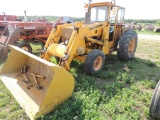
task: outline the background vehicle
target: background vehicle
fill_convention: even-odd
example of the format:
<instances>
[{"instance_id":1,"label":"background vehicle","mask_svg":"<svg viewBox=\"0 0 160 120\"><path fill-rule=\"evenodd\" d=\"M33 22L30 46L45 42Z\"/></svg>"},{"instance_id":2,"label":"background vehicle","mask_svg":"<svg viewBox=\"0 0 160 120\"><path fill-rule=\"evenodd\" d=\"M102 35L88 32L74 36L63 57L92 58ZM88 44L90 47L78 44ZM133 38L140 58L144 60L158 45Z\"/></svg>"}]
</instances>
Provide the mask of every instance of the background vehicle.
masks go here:
<instances>
[{"instance_id":1,"label":"background vehicle","mask_svg":"<svg viewBox=\"0 0 160 120\"><path fill-rule=\"evenodd\" d=\"M24 20L26 20L26 21L6 21L5 23L3 20L3 27L1 26L3 29L2 34L0 38L0 59L2 60L6 59L8 54L9 48L8 44L13 45L15 45L31 53L32 53L32 48L30 45L30 43L39 42L43 44L41 45L44 45L52 29L52 26L55 24L59 25L61 24L65 24L63 23L68 22L66 17L62 17L62 21L57 20L56 22L52 23L48 22L47 20L43 18L44 19L36 19L32 22L27 22L27 19L26 14Z\"/></svg>"},{"instance_id":2,"label":"background vehicle","mask_svg":"<svg viewBox=\"0 0 160 120\"><path fill-rule=\"evenodd\" d=\"M44 115L52 110L58 105L62 103L71 96L74 88L74 79L68 71L70 70L70 64L74 58L75 59L80 60L84 62L84 69L87 74L92 75L101 71L103 68L105 60L105 55L109 54L112 52L117 51L118 56L120 60L126 61L132 59L136 50L137 44L137 36L136 32L132 30L128 30L124 31L124 8L116 5L114 1L110 2L105 2L89 4L85 6L87 10L85 18L85 22L71 23L73 24L54 25L54 26L45 44L44 49L41 53L40 58L23 50L15 46L11 46L11 51L9 56L5 64L2 69L2 80L7 87L12 93L22 107L23 107L31 119L34 116ZM34 86L30 89L27 89L22 83L22 78L18 79L16 76L20 74L26 74L30 82ZM46 76L37 80L42 87L44 88L40 90L36 90L37 86L37 81L29 75L27 75L31 73L40 76ZM58 61L58 65L48 62L54 56Z\"/></svg>"},{"instance_id":3,"label":"background vehicle","mask_svg":"<svg viewBox=\"0 0 160 120\"><path fill-rule=\"evenodd\" d=\"M2 16L2 14L0 14L0 36L2 34L5 28L6 27L7 27L9 21L16 21L17 20L17 16L13 15L5 15L4 11Z\"/></svg>"},{"instance_id":4,"label":"background vehicle","mask_svg":"<svg viewBox=\"0 0 160 120\"><path fill-rule=\"evenodd\" d=\"M0 36L2 34L5 28L8 24L8 22L2 21L0 21Z\"/></svg>"},{"instance_id":5,"label":"background vehicle","mask_svg":"<svg viewBox=\"0 0 160 120\"><path fill-rule=\"evenodd\" d=\"M23 49L27 51L32 53L32 49L30 45L30 42L39 42L43 44L45 44L46 41L48 36L49 36L50 32L52 29L52 27L53 23L43 22L11 22L7 23L7 26L3 32L3 33L0 38L0 59L6 59L9 49L9 44L18 46Z\"/></svg>"}]
</instances>

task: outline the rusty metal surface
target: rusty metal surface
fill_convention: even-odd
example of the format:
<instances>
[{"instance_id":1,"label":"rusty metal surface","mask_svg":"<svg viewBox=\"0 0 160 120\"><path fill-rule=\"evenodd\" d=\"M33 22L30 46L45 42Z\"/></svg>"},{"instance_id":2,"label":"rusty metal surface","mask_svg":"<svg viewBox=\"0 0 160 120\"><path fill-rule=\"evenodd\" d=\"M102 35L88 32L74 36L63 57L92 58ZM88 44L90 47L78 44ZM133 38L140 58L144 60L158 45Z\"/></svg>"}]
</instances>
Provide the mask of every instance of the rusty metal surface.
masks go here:
<instances>
[{"instance_id":1,"label":"rusty metal surface","mask_svg":"<svg viewBox=\"0 0 160 120\"><path fill-rule=\"evenodd\" d=\"M15 21L17 18L17 16L13 15L5 15L7 21ZM1 21L4 20L4 15L0 15L0 19Z\"/></svg>"},{"instance_id":2,"label":"rusty metal surface","mask_svg":"<svg viewBox=\"0 0 160 120\"><path fill-rule=\"evenodd\" d=\"M9 48L7 47L9 44L12 45L16 45L21 39L28 42L33 42L37 41L43 43L41 44L45 44L46 41L52 29L52 27L54 23L46 22L46 21L44 18L43 21L39 20L38 22L38 20L34 22L30 22L12 21L6 21L8 22L2 21L0 23L0 27L4 26L6 28L4 29L0 29L0 35L1 33L0 42L1 47L0 50L0 58L6 58L6 56L8 53ZM59 21L55 22L58 25L65 24L62 22L57 22Z\"/></svg>"},{"instance_id":3,"label":"rusty metal surface","mask_svg":"<svg viewBox=\"0 0 160 120\"><path fill-rule=\"evenodd\" d=\"M1 35L0 40L0 54L1 52L0 57L1 61L2 60L6 59L9 49L9 46L7 45L12 44L16 41L17 41L18 37L17 37L19 33L19 32L24 31L23 27L17 27L19 28L15 28L14 30L15 31L11 33L6 36Z\"/></svg>"},{"instance_id":4,"label":"rusty metal surface","mask_svg":"<svg viewBox=\"0 0 160 120\"><path fill-rule=\"evenodd\" d=\"M8 24L8 22L2 21L0 21L0 36L2 34L5 28Z\"/></svg>"}]
</instances>

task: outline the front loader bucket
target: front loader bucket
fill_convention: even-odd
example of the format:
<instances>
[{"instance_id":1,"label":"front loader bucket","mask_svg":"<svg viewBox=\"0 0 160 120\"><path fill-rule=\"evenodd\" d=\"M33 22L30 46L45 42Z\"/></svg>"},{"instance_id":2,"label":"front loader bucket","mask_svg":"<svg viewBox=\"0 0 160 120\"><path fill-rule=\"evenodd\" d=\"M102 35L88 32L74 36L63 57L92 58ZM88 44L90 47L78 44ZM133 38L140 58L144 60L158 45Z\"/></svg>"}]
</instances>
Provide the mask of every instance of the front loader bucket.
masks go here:
<instances>
[{"instance_id":1,"label":"front loader bucket","mask_svg":"<svg viewBox=\"0 0 160 120\"><path fill-rule=\"evenodd\" d=\"M47 114L48 113L54 109L54 108L62 103L71 96L74 88L74 79L72 75L66 70L64 68L49 62L40 58L21 49L15 46L11 46L11 51L9 54L8 58L3 67L1 72L2 80L3 82L10 91L15 98L30 118L30 119L34 119L34 117ZM36 76L37 81L39 86L41 86L40 90L36 88L36 82L31 73L34 73ZM26 73L21 74L23 66L28 66L29 68ZM25 75L32 86L31 85L29 89L27 86L27 84L23 75ZM37 77L39 75L40 76L45 76L43 77Z\"/></svg>"}]
</instances>

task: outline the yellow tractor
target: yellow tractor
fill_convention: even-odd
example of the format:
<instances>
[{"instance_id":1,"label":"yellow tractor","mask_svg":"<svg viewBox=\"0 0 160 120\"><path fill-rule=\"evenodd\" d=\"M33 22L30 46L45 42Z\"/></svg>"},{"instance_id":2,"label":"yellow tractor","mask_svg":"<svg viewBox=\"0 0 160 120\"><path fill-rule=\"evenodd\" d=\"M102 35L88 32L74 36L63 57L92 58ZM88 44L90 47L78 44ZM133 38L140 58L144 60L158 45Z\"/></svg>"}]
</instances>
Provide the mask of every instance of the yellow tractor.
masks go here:
<instances>
[{"instance_id":1,"label":"yellow tractor","mask_svg":"<svg viewBox=\"0 0 160 120\"><path fill-rule=\"evenodd\" d=\"M84 70L87 74L92 75L101 71L103 68L105 61L105 56L117 50L118 58L121 60L127 61L133 58L136 50L137 44L137 33L132 30L125 30L124 24L124 20L125 8L116 5L114 0L110 2L92 3L90 5L90 0L89 3L85 5L86 10L85 18L85 22L77 22L69 24L55 25L50 34L44 47L44 50L41 51L40 57L31 54L15 46L11 46L11 51L5 64L1 72L2 80L7 87L20 104L24 109L31 119L36 116L43 115L53 110L57 106L62 103L71 96L74 89L74 80L73 76L69 73L70 65L73 60L79 60L84 62ZM55 57L58 61L57 65L50 62L52 57Z\"/></svg>"}]
</instances>

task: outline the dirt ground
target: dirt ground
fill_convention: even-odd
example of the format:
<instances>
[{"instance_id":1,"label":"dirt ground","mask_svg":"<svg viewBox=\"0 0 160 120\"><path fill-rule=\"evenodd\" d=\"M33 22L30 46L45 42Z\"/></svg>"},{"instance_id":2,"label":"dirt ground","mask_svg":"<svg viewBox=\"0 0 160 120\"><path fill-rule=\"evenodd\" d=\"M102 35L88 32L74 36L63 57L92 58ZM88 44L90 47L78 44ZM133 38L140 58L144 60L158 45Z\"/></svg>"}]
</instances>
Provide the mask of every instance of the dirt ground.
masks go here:
<instances>
[{"instance_id":1,"label":"dirt ground","mask_svg":"<svg viewBox=\"0 0 160 120\"><path fill-rule=\"evenodd\" d=\"M138 34L138 38L141 39L154 40L160 40L160 34L156 35L148 34Z\"/></svg>"}]
</instances>

